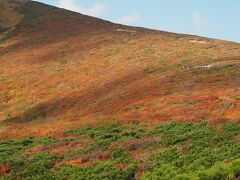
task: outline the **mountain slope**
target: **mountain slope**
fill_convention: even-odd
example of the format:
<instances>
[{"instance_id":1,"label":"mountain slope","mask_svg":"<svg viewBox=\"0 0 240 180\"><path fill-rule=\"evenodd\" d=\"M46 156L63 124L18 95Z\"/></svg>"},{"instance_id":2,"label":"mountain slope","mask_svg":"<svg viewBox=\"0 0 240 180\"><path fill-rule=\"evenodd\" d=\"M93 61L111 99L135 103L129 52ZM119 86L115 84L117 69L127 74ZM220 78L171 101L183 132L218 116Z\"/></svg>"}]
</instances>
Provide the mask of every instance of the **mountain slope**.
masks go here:
<instances>
[{"instance_id":1,"label":"mountain slope","mask_svg":"<svg viewBox=\"0 0 240 180\"><path fill-rule=\"evenodd\" d=\"M95 18L30 1L0 1L0 12L2 12L0 22L1 27L0 42L0 138L20 137L32 135L44 135L78 126L115 121L126 123L134 122L149 123L155 123L170 120L198 122L204 120L214 123L229 121L239 122L240 116L240 46L236 43L194 36L170 33L120 25ZM5 19L14 19L9 21Z\"/></svg>"}]
</instances>

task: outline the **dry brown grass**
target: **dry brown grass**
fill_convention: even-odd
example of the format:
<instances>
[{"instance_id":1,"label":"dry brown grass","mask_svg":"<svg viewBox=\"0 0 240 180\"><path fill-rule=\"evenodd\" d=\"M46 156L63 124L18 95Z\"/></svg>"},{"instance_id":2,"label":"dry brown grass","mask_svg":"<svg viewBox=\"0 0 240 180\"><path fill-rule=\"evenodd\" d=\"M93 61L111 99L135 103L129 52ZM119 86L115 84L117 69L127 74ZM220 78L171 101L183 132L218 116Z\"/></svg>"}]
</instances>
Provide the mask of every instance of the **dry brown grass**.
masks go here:
<instances>
[{"instance_id":1,"label":"dry brown grass","mask_svg":"<svg viewBox=\"0 0 240 180\"><path fill-rule=\"evenodd\" d=\"M8 29L15 27L21 21L23 17L23 15L18 12L17 9L18 6L17 3L11 3L11 1L9 0L1 0L0 5L0 27Z\"/></svg>"}]
</instances>

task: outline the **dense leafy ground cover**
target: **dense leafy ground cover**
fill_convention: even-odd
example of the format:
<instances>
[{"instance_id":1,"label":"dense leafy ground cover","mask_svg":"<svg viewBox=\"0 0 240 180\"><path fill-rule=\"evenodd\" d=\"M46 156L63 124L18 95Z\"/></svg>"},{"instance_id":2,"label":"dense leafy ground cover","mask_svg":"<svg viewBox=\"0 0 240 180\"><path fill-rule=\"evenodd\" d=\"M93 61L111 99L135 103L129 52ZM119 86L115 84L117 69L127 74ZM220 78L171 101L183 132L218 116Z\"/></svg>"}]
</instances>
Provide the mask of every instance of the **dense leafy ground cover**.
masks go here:
<instances>
[{"instance_id":1,"label":"dense leafy ground cover","mask_svg":"<svg viewBox=\"0 0 240 180\"><path fill-rule=\"evenodd\" d=\"M188 123L170 122L160 124L155 126L151 125L125 125L115 124L68 131L62 134L56 134L50 137L38 138L31 137L18 140L0 142L0 171L2 179L137 179L237 179L240 175L240 125L228 123L215 126L210 125L204 122L198 123Z\"/></svg>"}]
</instances>

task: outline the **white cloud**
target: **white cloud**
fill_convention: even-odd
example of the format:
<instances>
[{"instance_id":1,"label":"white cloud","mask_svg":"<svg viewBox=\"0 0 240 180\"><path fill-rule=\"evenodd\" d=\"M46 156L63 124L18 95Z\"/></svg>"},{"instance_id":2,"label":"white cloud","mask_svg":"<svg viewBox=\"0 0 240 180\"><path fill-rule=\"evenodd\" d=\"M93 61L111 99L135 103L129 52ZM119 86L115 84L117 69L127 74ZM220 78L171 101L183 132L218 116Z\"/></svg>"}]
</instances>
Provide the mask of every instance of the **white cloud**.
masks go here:
<instances>
[{"instance_id":1,"label":"white cloud","mask_svg":"<svg viewBox=\"0 0 240 180\"><path fill-rule=\"evenodd\" d=\"M85 12L90 15L97 16L98 16L102 15L105 10L106 10L106 6L101 4L95 4L94 6L88 9L87 8Z\"/></svg>"},{"instance_id":2,"label":"white cloud","mask_svg":"<svg viewBox=\"0 0 240 180\"><path fill-rule=\"evenodd\" d=\"M117 22L121 24L131 25L137 22L141 21L141 18L137 12L133 12L133 14L126 16L123 17L118 20Z\"/></svg>"},{"instance_id":3,"label":"white cloud","mask_svg":"<svg viewBox=\"0 0 240 180\"><path fill-rule=\"evenodd\" d=\"M204 23L204 19L202 17L199 13L194 13L193 16L193 23L195 26L196 27L199 29L203 27Z\"/></svg>"},{"instance_id":4,"label":"white cloud","mask_svg":"<svg viewBox=\"0 0 240 180\"><path fill-rule=\"evenodd\" d=\"M105 11L106 10L106 6L102 4L96 4L89 8L84 7L79 4L76 0L59 0L58 5L58 7L66 9L77 12L88 15L97 17L102 15Z\"/></svg>"}]
</instances>

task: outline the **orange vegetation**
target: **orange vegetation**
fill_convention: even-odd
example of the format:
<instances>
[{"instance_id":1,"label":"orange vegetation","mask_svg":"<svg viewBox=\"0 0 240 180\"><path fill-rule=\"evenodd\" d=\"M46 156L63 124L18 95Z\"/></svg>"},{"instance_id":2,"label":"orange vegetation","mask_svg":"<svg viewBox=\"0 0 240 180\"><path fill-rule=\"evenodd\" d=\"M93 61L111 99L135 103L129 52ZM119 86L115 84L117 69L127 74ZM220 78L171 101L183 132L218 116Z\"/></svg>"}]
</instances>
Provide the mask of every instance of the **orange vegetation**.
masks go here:
<instances>
[{"instance_id":1,"label":"orange vegetation","mask_svg":"<svg viewBox=\"0 0 240 180\"><path fill-rule=\"evenodd\" d=\"M0 41L0 138L12 138L28 136L41 136L68 129L113 121L118 121L124 123L134 122L149 123L156 123L169 120L186 121L199 121L206 120L212 123L228 121L240 122L240 46L236 43L187 35L177 34L132 27L123 26L87 16L48 6L35 2L20 3L16 8L25 8L22 15L27 17L17 24L15 32ZM28 8L35 8L35 14L30 14Z\"/></svg>"}]
</instances>

